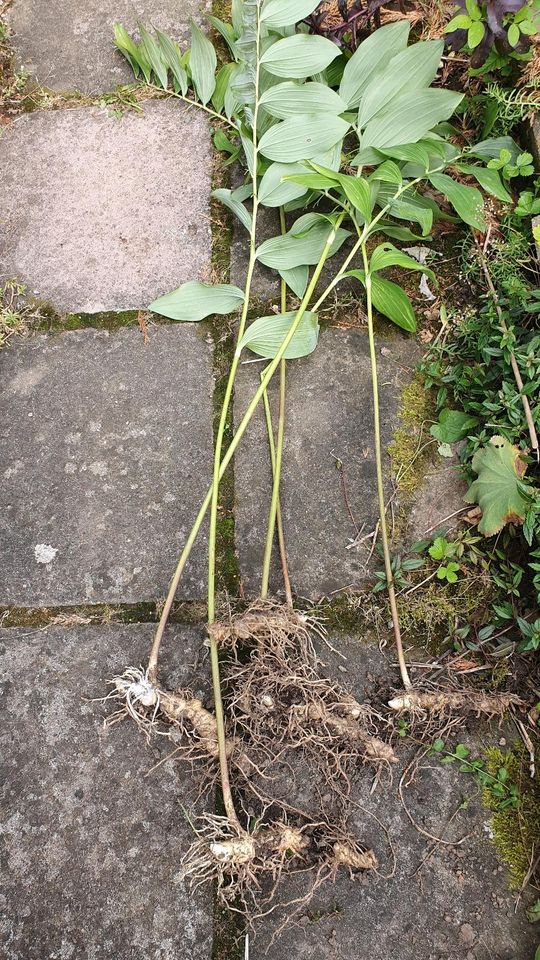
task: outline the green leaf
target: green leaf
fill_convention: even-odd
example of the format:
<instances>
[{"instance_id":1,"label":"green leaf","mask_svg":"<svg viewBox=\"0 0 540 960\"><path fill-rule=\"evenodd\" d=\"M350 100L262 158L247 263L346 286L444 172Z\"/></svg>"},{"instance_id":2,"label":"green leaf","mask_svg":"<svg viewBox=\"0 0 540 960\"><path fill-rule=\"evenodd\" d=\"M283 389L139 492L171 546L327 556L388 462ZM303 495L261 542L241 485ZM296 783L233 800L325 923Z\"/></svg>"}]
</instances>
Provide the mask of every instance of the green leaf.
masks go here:
<instances>
[{"instance_id":1,"label":"green leaf","mask_svg":"<svg viewBox=\"0 0 540 960\"><path fill-rule=\"evenodd\" d=\"M358 107L363 93L372 78L383 71L392 58L406 47L410 28L410 23L404 19L377 29L365 40L361 43L345 67L339 90L340 95L350 108Z\"/></svg>"},{"instance_id":2,"label":"green leaf","mask_svg":"<svg viewBox=\"0 0 540 960\"><path fill-rule=\"evenodd\" d=\"M409 332L416 332L416 319L414 311L409 299L402 289L396 284L379 276L375 273L371 278L372 299L374 307L382 314L387 317L399 327ZM343 275L347 277L352 276L359 280L365 287L365 275L363 270L352 270Z\"/></svg>"},{"instance_id":3,"label":"green leaf","mask_svg":"<svg viewBox=\"0 0 540 960\"><path fill-rule=\"evenodd\" d=\"M309 269L307 265L302 265L289 269L280 271L280 275L287 285L297 297L302 298L307 288L309 276Z\"/></svg>"},{"instance_id":4,"label":"green leaf","mask_svg":"<svg viewBox=\"0 0 540 960\"><path fill-rule=\"evenodd\" d=\"M236 33L233 26L231 24L224 22L217 17L212 15L208 15L208 21L225 40L234 58L237 58L236 43Z\"/></svg>"},{"instance_id":5,"label":"green leaf","mask_svg":"<svg viewBox=\"0 0 540 960\"><path fill-rule=\"evenodd\" d=\"M370 220L373 207L370 184L365 178L343 175L340 178L340 184L348 200L362 215L366 223Z\"/></svg>"},{"instance_id":6,"label":"green leaf","mask_svg":"<svg viewBox=\"0 0 540 960\"><path fill-rule=\"evenodd\" d=\"M372 278L372 298L375 308L399 327L409 332L415 332L417 326L415 313L409 298L398 285L376 274Z\"/></svg>"},{"instance_id":7,"label":"green leaf","mask_svg":"<svg viewBox=\"0 0 540 960\"><path fill-rule=\"evenodd\" d=\"M398 249L390 243L383 243L376 248L371 255L370 262L370 272L374 272L396 265L408 270L419 271L425 274L434 282L436 282L436 277L432 270Z\"/></svg>"},{"instance_id":8,"label":"green leaf","mask_svg":"<svg viewBox=\"0 0 540 960\"><path fill-rule=\"evenodd\" d=\"M215 75L217 64L217 58L213 45L192 19L191 30L192 42L190 56L190 70L194 85L201 102L205 105L210 101L216 85Z\"/></svg>"},{"instance_id":9,"label":"green leaf","mask_svg":"<svg viewBox=\"0 0 540 960\"><path fill-rule=\"evenodd\" d=\"M468 45L471 50L476 48L482 42L485 32L485 26L481 21L475 20L468 29L467 40Z\"/></svg>"},{"instance_id":10,"label":"green leaf","mask_svg":"<svg viewBox=\"0 0 540 960\"><path fill-rule=\"evenodd\" d=\"M259 201L265 206L274 208L285 204L302 196L306 192L306 188L298 185L297 181L286 180L285 178L294 176L307 169L299 164L292 164L272 163L268 168L261 179L258 193Z\"/></svg>"},{"instance_id":11,"label":"green leaf","mask_svg":"<svg viewBox=\"0 0 540 960\"><path fill-rule=\"evenodd\" d=\"M182 95L187 94L188 84L187 74L182 63L182 55L178 46L168 35L156 28L155 30L162 56L177 81Z\"/></svg>"},{"instance_id":12,"label":"green leaf","mask_svg":"<svg viewBox=\"0 0 540 960\"><path fill-rule=\"evenodd\" d=\"M261 57L260 63L273 75L286 78L301 79L312 76L325 69L340 53L339 48L327 38L305 34L297 34L293 36L285 38L271 45Z\"/></svg>"},{"instance_id":13,"label":"green leaf","mask_svg":"<svg viewBox=\"0 0 540 960\"><path fill-rule=\"evenodd\" d=\"M444 740L439 738L434 741L432 745L432 750L436 752L441 752L443 751L445 746L445 742Z\"/></svg>"},{"instance_id":14,"label":"green leaf","mask_svg":"<svg viewBox=\"0 0 540 960\"><path fill-rule=\"evenodd\" d=\"M430 40L414 44L393 57L384 73L374 78L367 87L361 101L358 118L358 124L361 129L381 110L389 106L391 101L404 90L415 90L429 86L435 77L441 61L444 45L443 40Z\"/></svg>"},{"instance_id":15,"label":"green leaf","mask_svg":"<svg viewBox=\"0 0 540 960\"><path fill-rule=\"evenodd\" d=\"M243 204L237 198L233 197L231 189L221 188L213 191L211 195L218 200L234 214L240 221L249 233L251 232L252 220L250 213Z\"/></svg>"},{"instance_id":16,"label":"green leaf","mask_svg":"<svg viewBox=\"0 0 540 960\"><path fill-rule=\"evenodd\" d=\"M168 83L168 73L166 64L164 62L160 47L156 41L139 21L138 26L141 38L141 45L151 66L157 80L163 89L167 89Z\"/></svg>"},{"instance_id":17,"label":"green leaf","mask_svg":"<svg viewBox=\"0 0 540 960\"><path fill-rule=\"evenodd\" d=\"M150 83L150 77L151 73L150 64L147 62L143 52L120 23L114 23L113 28L115 45L127 60L131 66L136 77L138 77L142 68L146 81ZM146 68L143 68L143 61Z\"/></svg>"},{"instance_id":18,"label":"green leaf","mask_svg":"<svg viewBox=\"0 0 540 960\"><path fill-rule=\"evenodd\" d=\"M262 154L270 159L284 163L313 158L318 154L326 151L342 140L351 125L334 114L319 114L315 116L292 117L277 124L270 128L262 137L259 144L259 149Z\"/></svg>"},{"instance_id":19,"label":"green leaf","mask_svg":"<svg viewBox=\"0 0 540 960\"><path fill-rule=\"evenodd\" d=\"M299 22L312 13L318 5L319 0L266 0L262 8L260 19L268 28L278 28L291 26Z\"/></svg>"},{"instance_id":20,"label":"green leaf","mask_svg":"<svg viewBox=\"0 0 540 960\"><path fill-rule=\"evenodd\" d=\"M292 81L287 81L273 86L264 93L260 99L260 103L271 116L281 119L309 114L317 114L324 112L339 114L346 110L346 105L336 92L324 84L316 82L299 83Z\"/></svg>"},{"instance_id":21,"label":"green leaf","mask_svg":"<svg viewBox=\"0 0 540 960\"><path fill-rule=\"evenodd\" d=\"M216 111L220 113L224 106L226 97L236 66L233 62L222 66L217 75L215 88L212 97L212 103Z\"/></svg>"},{"instance_id":22,"label":"green leaf","mask_svg":"<svg viewBox=\"0 0 540 960\"><path fill-rule=\"evenodd\" d=\"M470 755L470 750L463 744L458 744L454 752L457 757L462 760L466 759Z\"/></svg>"},{"instance_id":23,"label":"green leaf","mask_svg":"<svg viewBox=\"0 0 540 960\"><path fill-rule=\"evenodd\" d=\"M520 33L519 26L513 22L508 29L507 35L510 46L516 47L519 41L520 37Z\"/></svg>"},{"instance_id":24,"label":"green leaf","mask_svg":"<svg viewBox=\"0 0 540 960\"><path fill-rule=\"evenodd\" d=\"M515 162L520 152L520 148L512 138L508 136L494 138L489 138L476 144L469 149L467 153L473 156L483 159L499 159L501 150L507 150L509 155L508 159Z\"/></svg>"},{"instance_id":25,"label":"green leaf","mask_svg":"<svg viewBox=\"0 0 540 960\"><path fill-rule=\"evenodd\" d=\"M296 311L258 318L246 331L237 348L237 353L246 347L258 355L270 359L275 357L282 345L297 315ZM284 353L284 359L293 359L306 356L313 352L317 345L319 333L318 314L306 312Z\"/></svg>"},{"instance_id":26,"label":"green leaf","mask_svg":"<svg viewBox=\"0 0 540 960\"><path fill-rule=\"evenodd\" d=\"M453 32L454 30L463 29L467 30L471 25L471 19L468 15L460 14L452 19L445 27L444 32L445 33Z\"/></svg>"},{"instance_id":27,"label":"green leaf","mask_svg":"<svg viewBox=\"0 0 540 960\"><path fill-rule=\"evenodd\" d=\"M430 183L447 198L462 220L469 225L480 231L484 231L486 227L482 194L475 188L461 184L445 174L438 173L429 176Z\"/></svg>"},{"instance_id":28,"label":"green leaf","mask_svg":"<svg viewBox=\"0 0 540 960\"><path fill-rule=\"evenodd\" d=\"M245 293L237 287L224 284L211 285L202 283L198 281L189 281L176 290L157 299L151 303L148 309L160 315L176 320L190 322L195 322L215 314L227 314L233 312L243 303Z\"/></svg>"},{"instance_id":29,"label":"green leaf","mask_svg":"<svg viewBox=\"0 0 540 960\"><path fill-rule=\"evenodd\" d=\"M324 249L329 233L329 224L326 220L318 218L311 227L300 235L293 234L294 226L286 235L271 238L261 244L257 250L257 259L265 265L277 270L285 270L300 266L317 264ZM330 255L335 254L341 247L349 235L349 231L338 228L333 246L331 248ZM301 224L305 217L296 222Z\"/></svg>"},{"instance_id":30,"label":"green leaf","mask_svg":"<svg viewBox=\"0 0 540 960\"><path fill-rule=\"evenodd\" d=\"M493 436L487 446L476 451L472 461L472 468L478 476L469 488L464 498L466 503L477 503L482 511L482 517L478 526L479 532L488 537L495 535L508 523L523 523L529 505L521 491L522 480L527 466L521 458L519 449L501 436Z\"/></svg>"},{"instance_id":31,"label":"green leaf","mask_svg":"<svg viewBox=\"0 0 540 960\"><path fill-rule=\"evenodd\" d=\"M482 188L487 192L503 202L512 202L512 196L506 189L497 170L487 168L482 166L478 166L465 163L457 163L453 165L460 171L474 176Z\"/></svg>"},{"instance_id":32,"label":"green leaf","mask_svg":"<svg viewBox=\"0 0 540 960\"><path fill-rule=\"evenodd\" d=\"M448 90L436 89L417 90L398 95L387 108L381 111L367 124L360 142L363 151L367 146L376 148L415 143L440 122L449 118L463 98L463 95Z\"/></svg>"},{"instance_id":33,"label":"green leaf","mask_svg":"<svg viewBox=\"0 0 540 960\"><path fill-rule=\"evenodd\" d=\"M430 434L443 443L452 444L464 439L478 423L478 418L457 410L444 409L439 415L438 423L433 425L430 429Z\"/></svg>"},{"instance_id":34,"label":"green leaf","mask_svg":"<svg viewBox=\"0 0 540 960\"><path fill-rule=\"evenodd\" d=\"M401 185L403 177L400 169L397 164L390 160L385 160L380 165L369 177L369 181L382 181L399 185Z\"/></svg>"}]
</instances>

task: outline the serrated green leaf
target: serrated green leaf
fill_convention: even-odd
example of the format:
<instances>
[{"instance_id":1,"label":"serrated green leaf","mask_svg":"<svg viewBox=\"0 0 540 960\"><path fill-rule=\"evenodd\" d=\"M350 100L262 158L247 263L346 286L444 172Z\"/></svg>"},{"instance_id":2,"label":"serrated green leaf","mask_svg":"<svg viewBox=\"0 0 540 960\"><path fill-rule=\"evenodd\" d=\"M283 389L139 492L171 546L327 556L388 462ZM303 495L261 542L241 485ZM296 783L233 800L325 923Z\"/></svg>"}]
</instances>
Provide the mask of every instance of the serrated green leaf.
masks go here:
<instances>
[{"instance_id":1,"label":"serrated green leaf","mask_svg":"<svg viewBox=\"0 0 540 960\"><path fill-rule=\"evenodd\" d=\"M318 5L319 0L266 0L262 8L260 20L268 27L272 29L291 26L299 22L312 13Z\"/></svg>"},{"instance_id":2,"label":"serrated green leaf","mask_svg":"<svg viewBox=\"0 0 540 960\"><path fill-rule=\"evenodd\" d=\"M439 415L438 423L434 424L430 429L430 434L443 443L452 444L464 439L478 423L478 418L457 410L444 409Z\"/></svg>"},{"instance_id":3,"label":"serrated green leaf","mask_svg":"<svg viewBox=\"0 0 540 960\"><path fill-rule=\"evenodd\" d=\"M273 75L290 79L302 79L313 76L326 68L340 53L339 48L329 40L323 37L305 34L296 34L278 41L270 46L262 56L260 61L262 66Z\"/></svg>"},{"instance_id":4,"label":"serrated green leaf","mask_svg":"<svg viewBox=\"0 0 540 960\"><path fill-rule=\"evenodd\" d=\"M360 44L356 51L346 64L340 86L339 94L351 110L359 106L362 95L368 84L375 76L383 71L392 58L406 47L411 24L406 19L384 26L376 30L365 40Z\"/></svg>"},{"instance_id":5,"label":"serrated green leaf","mask_svg":"<svg viewBox=\"0 0 540 960\"><path fill-rule=\"evenodd\" d=\"M258 318L246 331L238 346L237 351L247 348L258 355L270 359L275 357L282 345L297 315L296 311ZM309 355L317 346L319 333L318 314L306 312L285 351L283 359L294 359Z\"/></svg>"},{"instance_id":6,"label":"serrated green leaf","mask_svg":"<svg viewBox=\"0 0 540 960\"><path fill-rule=\"evenodd\" d=\"M320 153L328 150L343 139L351 125L334 114L319 114L310 116L292 117L273 126L262 137L259 144L260 153L270 159L284 163L310 159Z\"/></svg>"},{"instance_id":7,"label":"serrated green leaf","mask_svg":"<svg viewBox=\"0 0 540 960\"><path fill-rule=\"evenodd\" d=\"M215 73L217 66L217 59L215 49L210 41L192 19L191 24L191 33L192 41L190 55L190 70L196 92L204 106L210 101L216 85Z\"/></svg>"},{"instance_id":8,"label":"serrated green leaf","mask_svg":"<svg viewBox=\"0 0 540 960\"><path fill-rule=\"evenodd\" d=\"M454 180L446 174L439 173L428 176L432 185L446 197L456 212L464 222L478 230L483 231L486 227L483 199L481 194L476 188L464 185Z\"/></svg>"},{"instance_id":9,"label":"serrated green leaf","mask_svg":"<svg viewBox=\"0 0 540 960\"><path fill-rule=\"evenodd\" d=\"M225 315L234 311L244 302L244 292L237 287L224 284L211 285L202 283L198 281L191 281L184 284L179 288L157 299L150 304L148 309L160 315L175 320L190 322L195 322L215 314Z\"/></svg>"},{"instance_id":10,"label":"serrated green leaf","mask_svg":"<svg viewBox=\"0 0 540 960\"><path fill-rule=\"evenodd\" d=\"M528 503L521 491L520 485L526 470L526 465L521 457L519 449L501 436L493 436L487 446L478 450L473 457L472 467L478 478L470 486L464 498L466 503L477 503L482 511L482 517L478 526L479 532L489 537L496 534L508 523L523 523L528 509Z\"/></svg>"},{"instance_id":11,"label":"serrated green leaf","mask_svg":"<svg viewBox=\"0 0 540 960\"><path fill-rule=\"evenodd\" d=\"M285 119L301 115L318 114L322 112L341 114L346 110L346 105L336 92L324 84L317 82L300 83L292 81L288 81L270 87L260 98L260 103L270 115L279 119Z\"/></svg>"}]
</instances>

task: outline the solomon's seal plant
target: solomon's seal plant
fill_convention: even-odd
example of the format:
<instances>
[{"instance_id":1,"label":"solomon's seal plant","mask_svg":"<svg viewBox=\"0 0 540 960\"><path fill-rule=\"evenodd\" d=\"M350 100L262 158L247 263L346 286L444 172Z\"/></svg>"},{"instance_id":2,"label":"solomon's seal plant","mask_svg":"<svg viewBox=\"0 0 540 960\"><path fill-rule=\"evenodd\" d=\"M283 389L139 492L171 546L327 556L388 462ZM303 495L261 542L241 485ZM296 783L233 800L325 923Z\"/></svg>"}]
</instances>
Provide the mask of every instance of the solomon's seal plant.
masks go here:
<instances>
[{"instance_id":1,"label":"solomon's seal plant","mask_svg":"<svg viewBox=\"0 0 540 960\"><path fill-rule=\"evenodd\" d=\"M344 278L354 279L366 300L373 394L373 422L382 548L398 658L404 689L395 709L405 709L414 702L400 635L384 495L374 317L376 309L407 333L416 330L414 309L403 289L386 275L389 269L422 271L437 281L429 270L395 246L394 241L428 238L435 218L442 214L432 192L443 195L460 218L480 233L485 227L481 192L455 178L457 162L464 162L460 150L446 140L447 122L463 95L434 87L444 45L438 39L408 45L409 23L404 19L377 30L347 59L328 38L309 34L301 21L315 12L316 0L233 0L231 23L209 18L227 46L230 59L219 67L214 44L193 24L191 49L182 51L168 35L141 27L139 43L117 24L115 43L144 81L220 121L214 144L243 165L244 182L234 190L218 189L214 195L241 222L250 254L243 288L192 281L149 305L154 312L185 323L240 311L236 344L218 425L211 481L172 578L146 671L129 670L115 681L114 694L149 732L162 719L180 728L191 750L219 770L226 817L207 816L185 865L188 873L199 880L218 876L220 893L229 899L238 893L247 908L261 874L277 878L286 864L294 870L316 865L316 884L343 866L352 871L376 866L375 856L320 816L291 827L284 800L274 806L273 818L268 820L270 777L253 787L255 774L264 773L277 750L299 749L343 798L353 760L387 765L394 760L392 748L373 734L373 711L321 676L310 635L318 625L294 610L289 587L285 606L268 600L268 575L276 525L283 569L287 568L279 495L285 423L286 364L317 349L320 308ZM265 404L274 474L259 600L225 624L216 620L216 530L220 482L260 402ZM187 691L172 693L163 688L158 675L159 650L178 584L207 512L209 516L208 555L208 631L215 711L211 714ZM270 361L226 451L224 437L239 362L249 351ZM253 275L257 261L276 271L281 283L281 312L248 322ZM279 209L281 233L259 244L258 225L262 206ZM240 822L238 793L251 791L251 808L259 802L260 817L251 831ZM267 387L276 372L280 379L279 424L274 438L267 400ZM498 170L489 170L491 189L504 190ZM336 261L330 280L320 284L324 265ZM287 290L300 302L294 311L287 310ZM222 669L227 672L227 699L222 696ZM473 166L480 184L484 166Z\"/></svg>"}]
</instances>

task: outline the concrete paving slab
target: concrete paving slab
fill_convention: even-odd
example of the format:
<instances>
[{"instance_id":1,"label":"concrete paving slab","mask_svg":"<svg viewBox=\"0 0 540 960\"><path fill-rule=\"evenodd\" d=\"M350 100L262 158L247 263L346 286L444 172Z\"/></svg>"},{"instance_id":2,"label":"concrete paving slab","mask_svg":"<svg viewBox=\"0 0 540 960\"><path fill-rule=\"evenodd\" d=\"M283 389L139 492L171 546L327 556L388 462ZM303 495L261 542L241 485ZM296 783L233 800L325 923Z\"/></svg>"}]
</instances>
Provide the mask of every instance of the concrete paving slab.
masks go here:
<instances>
[{"instance_id":1,"label":"concrete paving slab","mask_svg":"<svg viewBox=\"0 0 540 960\"><path fill-rule=\"evenodd\" d=\"M308 889L301 879L288 878L280 891L280 904L293 903L294 907L279 908L256 925L256 935L251 944L252 955L277 960L292 956L297 960L398 960L531 960L539 939L524 912L534 899L534 891L529 891L516 911L515 896L509 891L507 870L499 861L490 838L490 813L481 803L480 790L469 776L431 756L422 759L415 777L405 779L403 797L414 826L399 796L400 779L415 751L398 739L394 746L398 759L389 778L384 776L374 785L374 772L368 767L359 768L353 781L349 830L365 847L373 849L379 861L378 873L357 874L354 880L340 873L335 884L323 885L309 904L296 906ZM375 637L370 643L350 635L333 632L329 636L334 652L321 642L316 645L325 665L324 674L337 680L361 702L371 702L381 692L400 687L391 649L381 652ZM298 755L290 761L297 778L292 783L290 766L284 775L283 799L315 814L320 807L311 807L305 781L313 780L313 769L303 779ZM474 757L486 746L499 743L501 728L475 723L460 731L457 739L468 744ZM286 918L296 909L291 924L281 929ZM324 813L332 819L330 797ZM437 844L430 836L445 841Z\"/></svg>"},{"instance_id":2,"label":"concrete paving slab","mask_svg":"<svg viewBox=\"0 0 540 960\"><path fill-rule=\"evenodd\" d=\"M0 143L0 264L0 278L14 276L28 284L29 292L53 305L59 312L94 312L145 308L155 298L186 281L207 276L211 254L211 236L208 209L211 155L207 123L200 115L172 102L145 102L143 114L129 111L120 118L109 116L106 109L91 107L42 112L23 116L6 128Z\"/></svg>"},{"instance_id":3,"label":"concrete paving slab","mask_svg":"<svg viewBox=\"0 0 540 960\"><path fill-rule=\"evenodd\" d=\"M14 0L9 15L9 22L14 34L13 45L22 66L42 84L53 90L78 90L90 93L103 92L134 79L130 67L113 46L113 23L120 22L130 31L135 29L138 19L147 26L151 24L169 33L181 42L189 41L189 22L192 17L202 22L201 11L209 10L210 4L202 0L135 0L71 0L68 12L62 0Z\"/></svg>"},{"instance_id":4,"label":"concrete paving slab","mask_svg":"<svg viewBox=\"0 0 540 960\"><path fill-rule=\"evenodd\" d=\"M361 530L360 537L374 530L378 515L373 448L372 408L367 334L364 330L324 330L317 349L310 357L288 363L287 422L282 489L282 506L292 585L297 594L315 599L346 588L362 586L368 575L365 565L370 547L369 540L358 547L352 545ZM265 424L260 410L236 456L236 533L242 577L249 593L258 591L266 531L267 512L270 496L270 475ZM414 371L415 345L398 333L389 341L379 339L382 426L384 447L389 445L395 425L400 390ZM247 364L241 368L236 391L235 418L238 422L257 386L261 364ZM282 585L278 575L274 576L274 587Z\"/></svg>"},{"instance_id":5,"label":"concrete paving slab","mask_svg":"<svg viewBox=\"0 0 540 960\"><path fill-rule=\"evenodd\" d=\"M133 723L125 721L105 731L102 719L112 711L112 705L88 702L107 693L105 681L128 666L145 662L152 634L151 625L112 626L0 630L0 656L4 712L2 755L2 957L6 960L44 960L50 958L73 960L207 960L211 957L212 911L210 891L189 892L178 876L180 859L193 837L179 804L192 808L188 792L194 788L189 769L170 760L149 776L145 776L162 754L149 749ZM164 647L164 671L176 684L187 683L202 637L196 629L171 625L168 637L171 648L182 649L181 669L169 670ZM170 743L164 740L163 755L170 753Z\"/></svg>"},{"instance_id":6,"label":"concrete paving slab","mask_svg":"<svg viewBox=\"0 0 540 960\"><path fill-rule=\"evenodd\" d=\"M37 337L15 343L0 354L0 408L3 427L0 443L0 604L28 606L105 602L137 602L164 597L179 553L208 487L212 455L212 389L211 350L201 331L188 324L150 328L150 343L145 345L138 327L112 332L89 330ZM206 561L204 538L196 547L178 596L191 599L205 597Z\"/></svg>"}]
</instances>

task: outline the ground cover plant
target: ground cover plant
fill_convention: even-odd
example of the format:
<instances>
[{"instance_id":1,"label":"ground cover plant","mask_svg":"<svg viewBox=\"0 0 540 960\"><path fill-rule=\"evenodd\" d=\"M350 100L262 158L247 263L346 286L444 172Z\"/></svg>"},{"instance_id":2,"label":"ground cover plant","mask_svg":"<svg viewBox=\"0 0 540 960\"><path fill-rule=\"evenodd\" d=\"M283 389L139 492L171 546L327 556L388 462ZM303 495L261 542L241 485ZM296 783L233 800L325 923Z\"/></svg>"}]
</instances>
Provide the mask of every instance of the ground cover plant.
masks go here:
<instances>
[{"instance_id":1,"label":"ground cover plant","mask_svg":"<svg viewBox=\"0 0 540 960\"><path fill-rule=\"evenodd\" d=\"M205 111L216 125L214 145L242 166L245 181L234 190L220 186L214 193L245 229L249 258L244 287L192 281L156 300L148 309L179 322L194 322L239 311L237 339L217 428L211 484L175 570L146 669L129 668L114 681L113 696L121 702L116 719L128 712L150 736L171 726L185 738L178 750L199 763L209 785L219 776L224 815L206 814L196 827L197 839L185 859L185 872L197 882L216 878L222 899L251 917L269 908L271 897L261 880L277 883L284 869L311 874L310 893L339 869L376 869L375 855L346 830L347 795L361 763L388 769L396 759L391 741L394 719L362 703L324 676L312 640L322 626L292 605L279 496L285 431L287 365L317 349L320 310L343 279L354 280L366 304L373 401L373 429L384 575L403 689L394 691L390 711L420 717L473 711L499 717L520 698L511 694L413 687L401 637L395 573L387 522L380 427L375 310L409 333L416 331L415 312L403 288L387 276L389 269L422 273L436 286L435 272L394 244L426 242L435 221L450 215L471 229L475 238L490 235L480 187L502 202L511 199L506 182L527 165L505 140L458 144L450 119L463 102L463 93L435 86L444 46L442 39L409 43L410 21L401 18L374 31L348 57L327 37L309 32L316 5L312 0L234 0L230 24L212 16L210 22L230 53L219 65L215 44L194 24L190 49L182 51L170 37L140 25L140 40L133 39L120 24L115 27L116 44L146 85L168 92L188 107ZM262 564L260 597L247 609L220 621L216 608L216 540L220 482L259 404L265 405L274 478ZM212 712L188 691L168 691L159 678L159 652L170 612L189 554L208 513L209 517L207 624L214 702ZM526 520L536 489L525 477L525 461L510 439L494 433L475 452L470 500L481 503L484 533ZM312 775L332 789L337 806L304 811L275 794L271 778L280 760L291 750L305 757ZM269 361L227 449L224 439L239 364L248 351ZM249 321L252 280L257 261L274 270L281 282L281 312ZM438 579L453 584L461 569L449 542L438 537L430 548ZM286 587L285 605L268 598L270 564L276 529ZM280 234L258 243L259 212L263 206L280 209ZM266 392L275 373L281 381L278 426L275 436ZM532 440L530 407L524 387L515 381L516 399ZM518 367L522 359L505 318L507 362ZM491 475L503 470L503 489L493 494ZM491 306L500 321L501 300L492 298ZM472 411L463 410L461 424L470 426ZM327 265L333 266L330 280L320 281ZM450 429L447 414L438 429ZM288 311L290 299L300 304Z\"/></svg>"}]
</instances>

